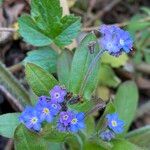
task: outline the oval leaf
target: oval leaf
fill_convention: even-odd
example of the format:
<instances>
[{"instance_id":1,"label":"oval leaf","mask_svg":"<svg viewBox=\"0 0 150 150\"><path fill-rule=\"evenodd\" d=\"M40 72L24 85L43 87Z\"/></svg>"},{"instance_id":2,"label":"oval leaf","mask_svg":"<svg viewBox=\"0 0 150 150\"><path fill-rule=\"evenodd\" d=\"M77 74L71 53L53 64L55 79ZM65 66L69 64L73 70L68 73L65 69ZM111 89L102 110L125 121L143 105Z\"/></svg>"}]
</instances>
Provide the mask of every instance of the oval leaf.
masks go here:
<instances>
[{"instance_id":1,"label":"oval leaf","mask_svg":"<svg viewBox=\"0 0 150 150\"><path fill-rule=\"evenodd\" d=\"M57 84L57 80L50 74L44 70L40 67L36 65L31 63L27 63L25 67L26 77L28 81L29 84L37 96L45 95L49 95L49 91Z\"/></svg>"},{"instance_id":2,"label":"oval leaf","mask_svg":"<svg viewBox=\"0 0 150 150\"><path fill-rule=\"evenodd\" d=\"M68 50L64 50L66 51L63 51L61 55L59 57L57 63L57 70L58 78L60 83L65 85L67 88L68 84L69 78L71 66L72 58L72 53Z\"/></svg>"},{"instance_id":3,"label":"oval leaf","mask_svg":"<svg viewBox=\"0 0 150 150\"><path fill-rule=\"evenodd\" d=\"M16 127L19 125L19 121L18 118L20 114L21 113L9 113L7 114L1 115L0 118L0 135L1 135L8 138L13 138Z\"/></svg>"},{"instance_id":4,"label":"oval leaf","mask_svg":"<svg viewBox=\"0 0 150 150\"><path fill-rule=\"evenodd\" d=\"M25 65L27 63L31 63L35 64L39 66L50 73L55 73L56 71L56 63L58 55L54 50L49 47L43 47L45 48L40 48L37 50L32 51L28 53L28 55L24 60Z\"/></svg>"},{"instance_id":5,"label":"oval leaf","mask_svg":"<svg viewBox=\"0 0 150 150\"><path fill-rule=\"evenodd\" d=\"M150 125L148 125L139 129L137 129L128 133L126 137L129 141L141 147L148 148L146 149L150 148Z\"/></svg>"},{"instance_id":6,"label":"oval leaf","mask_svg":"<svg viewBox=\"0 0 150 150\"><path fill-rule=\"evenodd\" d=\"M28 129L24 127L25 126L21 124L21 125L18 126L15 132L15 150L48 150L47 145L49 144L37 134L28 130Z\"/></svg>"},{"instance_id":7,"label":"oval leaf","mask_svg":"<svg viewBox=\"0 0 150 150\"><path fill-rule=\"evenodd\" d=\"M123 83L119 88L116 95L114 102L115 108L116 108L116 112L118 113L120 118L123 120L124 120L125 124L125 131L127 131L134 118L136 112L138 101L138 92L137 87L135 83L131 81L130 81Z\"/></svg>"},{"instance_id":8,"label":"oval leaf","mask_svg":"<svg viewBox=\"0 0 150 150\"><path fill-rule=\"evenodd\" d=\"M92 33L91 33L87 35L80 44L75 53L73 59L70 76L69 89L69 90L75 94L79 94L77 93L81 92L81 88L83 85L85 81L85 76L88 70L90 64L95 56L96 56L100 49L99 50L99 46L96 42L95 49L95 50L94 54L91 54L88 47L89 43L97 41L95 35ZM98 80L99 70L100 63L99 61L95 67L94 67L92 72L86 83L87 83L84 89L83 95L85 99L90 99L91 95L97 84Z\"/></svg>"}]
</instances>

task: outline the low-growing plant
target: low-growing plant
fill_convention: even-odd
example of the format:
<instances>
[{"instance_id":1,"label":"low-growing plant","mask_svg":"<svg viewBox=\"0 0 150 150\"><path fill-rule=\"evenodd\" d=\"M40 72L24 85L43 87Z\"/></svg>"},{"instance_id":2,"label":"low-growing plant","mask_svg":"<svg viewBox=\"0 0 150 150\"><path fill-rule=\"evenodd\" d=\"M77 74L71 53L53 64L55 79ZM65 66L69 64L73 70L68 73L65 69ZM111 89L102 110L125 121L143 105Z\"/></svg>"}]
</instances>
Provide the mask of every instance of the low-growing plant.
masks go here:
<instances>
[{"instance_id":1,"label":"low-growing plant","mask_svg":"<svg viewBox=\"0 0 150 150\"><path fill-rule=\"evenodd\" d=\"M101 37L97 38L94 32L89 33L81 40L79 45L76 46L75 50L70 50L66 48L79 34L81 27L81 22L80 18L73 15L69 15L63 16L62 9L58 0L32 0L31 5L31 15L24 14L19 19L19 32L20 34L26 42L36 47L37 50L29 52L27 57L24 60L25 72L27 81L33 92L29 98L25 92L25 96L19 96L26 105L22 113L13 113L5 114L0 116L0 134L3 136L14 139L15 147L16 150L54 150L64 149L75 150L79 149L88 150L94 149L103 150L123 150L139 150L146 146L133 139L139 138L149 130L149 126L141 130L145 132L138 131L131 133L127 133L135 115L138 101L138 93L136 85L133 81L129 81L125 82L119 86L117 93L114 99L107 102L101 100L95 96L95 90L99 81L102 85L104 80L110 79L105 74L105 72L109 71L111 76L115 76L110 67L105 64L100 64L109 61L101 56L112 55L107 58L116 57L116 59L124 53L127 54L132 51L133 43L131 35L126 31L114 25L101 25L98 31ZM114 87L118 86L119 81L114 80L105 81L105 84ZM103 110L103 114L100 114L99 120L95 121L94 114L100 110ZM7 72L1 77L6 76ZM20 93L24 92L23 88ZM98 77L102 74L102 77ZM26 96L26 99L22 99Z\"/></svg>"}]
</instances>

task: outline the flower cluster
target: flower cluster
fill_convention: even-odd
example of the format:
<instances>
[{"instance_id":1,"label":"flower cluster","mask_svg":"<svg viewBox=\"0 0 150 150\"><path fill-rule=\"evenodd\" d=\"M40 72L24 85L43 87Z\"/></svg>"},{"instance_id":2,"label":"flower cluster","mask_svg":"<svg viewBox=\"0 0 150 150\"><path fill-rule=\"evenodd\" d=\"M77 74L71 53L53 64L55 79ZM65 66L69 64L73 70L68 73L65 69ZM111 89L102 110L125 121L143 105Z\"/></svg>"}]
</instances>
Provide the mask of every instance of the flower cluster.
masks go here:
<instances>
[{"instance_id":1,"label":"flower cluster","mask_svg":"<svg viewBox=\"0 0 150 150\"><path fill-rule=\"evenodd\" d=\"M115 134L119 134L123 132L124 130L124 123L123 121L119 119L119 117L117 113L112 113L114 114L110 114L106 115L107 123L106 121L107 127L108 128L100 133L100 137L105 141L109 141L114 138L115 138Z\"/></svg>"},{"instance_id":2,"label":"flower cluster","mask_svg":"<svg viewBox=\"0 0 150 150\"><path fill-rule=\"evenodd\" d=\"M103 49L108 51L111 55L118 56L123 52L128 53L132 50L133 42L133 41L129 33L129 32L126 31L114 25L101 25L99 30L102 35L99 41L102 48Z\"/></svg>"},{"instance_id":3,"label":"flower cluster","mask_svg":"<svg viewBox=\"0 0 150 150\"><path fill-rule=\"evenodd\" d=\"M65 111L67 112L62 112L61 111L59 120L58 125L58 130L63 131L77 132L80 130L78 129L83 129L85 127L84 120L85 116L83 112L78 113L71 111Z\"/></svg>"},{"instance_id":4,"label":"flower cluster","mask_svg":"<svg viewBox=\"0 0 150 150\"><path fill-rule=\"evenodd\" d=\"M42 124L44 121L48 123L51 123L56 116L59 115L58 123L57 127L59 131L65 131L74 132L78 132L79 130L84 128L84 113L80 112L80 113L67 110L63 110L63 106L62 106L66 100L67 91L61 87L57 85L50 91L50 97L44 96L39 97L37 104L33 107L30 106L26 107L19 118L20 122L24 124L28 129L33 130L38 132L41 130Z\"/></svg>"}]
</instances>

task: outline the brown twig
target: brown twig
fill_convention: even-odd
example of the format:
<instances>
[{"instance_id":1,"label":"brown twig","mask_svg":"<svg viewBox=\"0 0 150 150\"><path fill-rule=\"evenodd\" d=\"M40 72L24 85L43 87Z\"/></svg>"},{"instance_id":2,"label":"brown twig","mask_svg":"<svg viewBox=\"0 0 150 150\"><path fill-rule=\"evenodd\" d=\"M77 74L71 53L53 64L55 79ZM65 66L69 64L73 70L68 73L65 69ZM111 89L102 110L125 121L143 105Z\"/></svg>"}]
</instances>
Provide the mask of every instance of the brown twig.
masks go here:
<instances>
[{"instance_id":1,"label":"brown twig","mask_svg":"<svg viewBox=\"0 0 150 150\"><path fill-rule=\"evenodd\" d=\"M97 27L90 27L82 28L82 31L87 32L93 31L94 30L98 30L99 28L99 26L95 26ZM118 26L120 27L123 27L129 24L129 21L127 21L125 22L113 24ZM150 17L145 17L147 18L144 18L140 20L139 19L139 23L145 22L146 21L150 21Z\"/></svg>"},{"instance_id":2,"label":"brown twig","mask_svg":"<svg viewBox=\"0 0 150 150\"><path fill-rule=\"evenodd\" d=\"M114 6L118 4L121 0L113 0L105 7L103 8L105 9L103 9L97 13L94 17L89 20L90 21L86 23L85 26L86 27L90 26L92 23L94 21L102 17L104 13L105 13L111 10Z\"/></svg>"},{"instance_id":3,"label":"brown twig","mask_svg":"<svg viewBox=\"0 0 150 150\"><path fill-rule=\"evenodd\" d=\"M8 68L10 72L11 71L13 73L14 73L21 70L22 69L22 65L23 64L19 63L17 64L16 64Z\"/></svg>"},{"instance_id":4,"label":"brown twig","mask_svg":"<svg viewBox=\"0 0 150 150\"><path fill-rule=\"evenodd\" d=\"M15 32L18 31L13 28L0 27L0 32Z\"/></svg>"},{"instance_id":5,"label":"brown twig","mask_svg":"<svg viewBox=\"0 0 150 150\"><path fill-rule=\"evenodd\" d=\"M0 87L0 91L2 91L7 98L9 102L14 109L14 110L18 111L22 111L23 109L22 105L20 104L18 100L9 93L9 90L8 92L6 88L5 90L5 86L4 88L1 84Z\"/></svg>"},{"instance_id":6,"label":"brown twig","mask_svg":"<svg viewBox=\"0 0 150 150\"><path fill-rule=\"evenodd\" d=\"M138 109L137 114L136 112L136 117L134 118L138 118L141 117L145 114L150 112L150 101L149 99L147 103L146 101L146 103L141 105Z\"/></svg>"},{"instance_id":7,"label":"brown twig","mask_svg":"<svg viewBox=\"0 0 150 150\"><path fill-rule=\"evenodd\" d=\"M140 63L142 64L135 65L135 69L138 71L142 72L146 74L150 74L150 65L145 63Z\"/></svg>"},{"instance_id":8,"label":"brown twig","mask_svg":"<svg viewBox=\"0 0 150 150\"><path fill-rule=\"evenodd\" d=\"M13 145L14 143L12 139L9 139L6 145L4 150L12 150L13 149Z\"/></svg>"}]
</instances>

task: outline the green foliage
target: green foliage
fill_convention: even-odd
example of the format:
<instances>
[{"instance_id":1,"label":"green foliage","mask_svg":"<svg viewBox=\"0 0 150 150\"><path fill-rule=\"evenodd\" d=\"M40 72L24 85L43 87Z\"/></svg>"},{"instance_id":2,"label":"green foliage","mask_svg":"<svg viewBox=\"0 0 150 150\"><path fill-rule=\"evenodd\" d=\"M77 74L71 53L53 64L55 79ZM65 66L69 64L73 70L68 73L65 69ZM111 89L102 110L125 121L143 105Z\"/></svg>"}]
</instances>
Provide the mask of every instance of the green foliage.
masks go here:
<instances>
[{"instance_id":1,"label":"green foliage","mask_svg":"<svg viewBox=\"0 0 150 150\"><path fill-rule=\"evenodd\" d=\"M18 126L15 132L15 150L48 150L48 142L42 138L36 133L29 131L25 126L24 128L24 124L23 126L22 124Z\"/></svg>"},{"instance_id":2,"label":"green foliage","mask_svg":"<svg viewBox=\"0 0 150 150\"><path fill-rule=\"evenodd\" d=\"M4 86L14 97L20 101L20 103L24 105L25 103L27 104L31 104L31 102L30 97L28 93L24 88L19 82L20 81L15 80L17 79L15 78L14 77L4 65L0 62L0 84Z\"/></svg>"},{"instance_id":3,"label":"green foliage","mask_svg":"<svg viewBox=\"0 0 150 150\"><path fill-rule=\"evenodd\" d=\"M112 150L143 150L141 148L131 143L126 140L120 139L122 140L114 140L113 143L114 146L113 146Z\"/></svg>"},{"instance_id":4,"label":"green foliage","mask_svg":"<svg viewBox=\"0 0 150 150\"><path fill-rule=\"evenodd\" d=\"M107 114L110 114L115 112L116 111L115 108L114 104L110 101L107 105L103 114L97 124L96 129L98 131L103 128L103 124L104 125L106 120L105 117Z\"/></svg>"},{"instance_id":5,"label":"green foliage","mask_svg":"<svg viewBox=\"0 0 150 150\"><path fill-rule=\"evenodd\" d=\"M123 121L124 119L125 125L125 132L129 129L130 125L132 122L135 116L136 111L138 102L138 92L137 87L135 83L131 81L129 81L124 83L119 87L119 88L116 95L114 102L115 107L116 111L119 115L119 116Z\"/></svg>"},{"instance_id":6,"label":"green foliage","mask_svg":"<svg viewBox=\"0 0 150 150\"><path fill-rule=\"evenodd\" d=\"M32 89L35 93L38 96L45 95L49 95L49 91L57 84L57 80L50 74L46 71L44 70L40 67L36 65L31 63L27 63L25 67L26 77L28 82Z\"/></svg>"},{"instance_id":7,"label":"green foliage","mask_svg":"<svg viewBox=\"0 0 150 150\"><path fill-rule=\"evenodd\" d=\"M121 66L125 65L126 61L127 63L128 57L125 53L124 55L124 53L118 57L111 56L110 54L106 53L104 53L101 59L101 62L105 64L108 64L114 68L119 68Z\"/></svg>"},{"instance_id":8,"label":"green foliage","mask_svg":"<svg viewBox=\"0 0 150 150\"><path fill-rule=\"evenodd\" d=\"M66 132L60 132L55 128L56 124L55 125L49 124L47 124L43 129L43 130L40 134L41 137L50 142L61 142L65 141L66 138L72 135Z\"/></svg>"},{"instance_id":9,"label":"green foliage","mask_svg":"<svg viewBox=\"0 0 150 150\"><path fill-rule=\"evenodd\" d=\"M85 77L90 64L93 59L97 54L99 51L99 49L98 42L95 47L95 52L94 54L90 54L88 47L88 44L91 42L96 41L96 38L94 34L92 33L90 33L83 39L76 51L73 58L71 69L70 78L69 87L68 89L75 94L78 94L83 90L83 96L84 98L89 100L93 91L95 88L98 82L100 61L97 63L92 72L87 80L86 85L82 90L82 88L85 82Z\"/></svg>"},{"instance_id":10,"label":"green foliage","mask_svg":"<svg viewBox=\"0 0 150 150\"><path fill-rule=\"evenodd\" d=\"M99 81L101 86L102 85L112 87L117 87L120 83L121 81L120 80L115 74L113 70L110 66L102 64L100 67L100 76Z\"/></svg>"},{"instance_id":11,"label":"green foliage","mask_svg":"<svg viewBox=\"0 0 150 150\"><path fill-rule=\"evenodd\" d=\"M6 113L8 114L1 115L0 118L0 135L1 135L8 138L13 138L16 127L19 125L19 121L18 118L20 114L21 113Z\"/></svg>"},{"instance_id":12,"label":"green foliage","mask_svg":"<svg viewBox=\"0 0 150 150\"><path fill-rule=\"evenodd\" d=\"M140 9L143 10L137 14L134 15L131 19L127 27L128 29L133 35L135 43L135 47L137 51L134 56L134 62L137 64L141 63L143 61L143 57L146 63L150 63L150 48L149 50L150 45L150 41L149 37L150 35L149 31L150 23L149 19L150 17L150 9L148 7L144 7Z\"/></svg>"},{"instance_id":13,"label":"green foliage","mask_svg":"<svg viewBox=\"0 0 150 150\"><path fill-rule=\"evenodd\" d=\"M68 85L70 72L72 60L72 56L73 57L71 52L68 50L64 50L60 56L59 57L57 63L57 73L60 84L65 85L67 87Z\"/></svg>"},{"instance_id":14,"label":"green foliage","mask_svg":"<svg viewBox=\"0 0 150 150\"><path fill-rule=\"evenodd\" d=\"M55 43L57 46L62 47L67 45L71 43L74 38L78 35L80 28L81 24L80 23L80 18L73 15L70 15L62 17L62 7L61 9L59 0L41 0L43 1L38 0L34 0L31 4L31 16L27 15L22 16L19 20L19 31L25 41L35 46L46 46L52 44L50 43Z\"/></svg>"},{"instance_id":15,"label":"green foliage","mask_svg":"<svg viewBox=\"0 0 150 150\"><path fill-rule=\"evenodd\" d=\"M149 143L150 135L150 125L148 125L139 129L137 129L128 133L126 137L129 141L141 147L146 148L148 149L150 146L150 141Z\"/></svg>"},{"instance_id":16,"label":"green foliage","mask_svg":"<svg viewBox=\"0 0 150 150\"><path fill-rule=\"evenodd\" d=\"M24 64L28 63L32 63L37 65L39 66L50 73L55 73L56 71L56 66L58 55L54 50L49 47L43 47L45 48L40 48L37 50L36 50L29 52L27 56L24 60Z\"/></svg>"}]
</instances>

